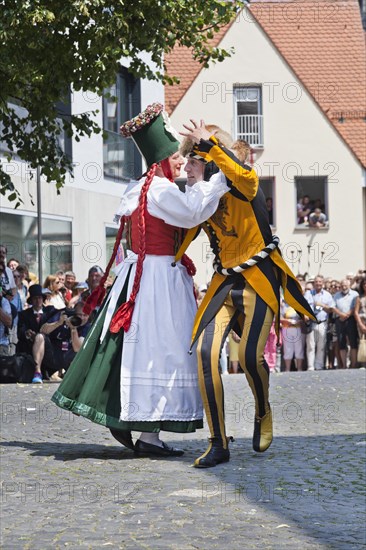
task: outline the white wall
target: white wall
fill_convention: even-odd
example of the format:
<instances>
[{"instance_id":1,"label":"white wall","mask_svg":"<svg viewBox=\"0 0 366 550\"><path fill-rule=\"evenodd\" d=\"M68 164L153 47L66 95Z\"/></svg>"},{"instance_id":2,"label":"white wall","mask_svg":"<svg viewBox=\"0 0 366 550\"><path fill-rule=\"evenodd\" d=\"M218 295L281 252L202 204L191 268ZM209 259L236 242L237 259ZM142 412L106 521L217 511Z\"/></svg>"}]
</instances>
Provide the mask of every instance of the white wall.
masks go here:
<instances>
[{"instance_id":1,"label":"white wall","mask_svg":"<svg viewBox=\"0 0 366 550\"><path fill-rule=\"evenodd\" d=\"M366 253L362 191L362 169L358 162L258 25L246 17L240 16L230 29L220 45L226 49L234 45L236 53L230 58L207 69L202 70L171 116L173 124L179 131L191 117L217 124L227 131L233 131L234 102L232 92L234 83L247 84L261 84L263 93L264 137L264 150L257 155L256 166L260 175L267 176L275 175L276 180L277 227L275 232L280 236L284 253L288 261L295 246L303 251L301 264L294 264L294 271L308 272L307 257L308 246L312 247L310 253L310 273L317 274L322 250L324 253L321 272L326 276L341 277L366 265ZM328 188L329 192L328 207L330 224L329 229L320 231L295 229L296 192L294 182L294 175L313 176L318 170L320 176L328 176L329 181ZM193 257L198 264L199 258Z\"/></svg>"}]
</instances>

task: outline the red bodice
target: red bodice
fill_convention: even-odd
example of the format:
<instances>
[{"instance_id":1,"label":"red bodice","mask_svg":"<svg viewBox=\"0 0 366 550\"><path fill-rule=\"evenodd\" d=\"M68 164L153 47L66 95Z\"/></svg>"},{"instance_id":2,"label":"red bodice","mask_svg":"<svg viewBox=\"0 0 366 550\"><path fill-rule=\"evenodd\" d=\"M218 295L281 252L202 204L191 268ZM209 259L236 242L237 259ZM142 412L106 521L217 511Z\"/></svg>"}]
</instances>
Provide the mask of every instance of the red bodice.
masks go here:
<instances>
[{"instance_id":1,"label":"red bodice","mask_svg":"<svg viewBox=\"0 0 366 550\"><path fill-rule=\"evenodd\" d=\"M151 215L146 210L145 217L145 228L146 254L159 255L168 255L175 256L185 236L186 230L167 224L162 220ZM138 228L138 207L128 219L127 226L127 245L134 253L138 254L138 245L139 241Z\"/></svg>"}]
</instances>

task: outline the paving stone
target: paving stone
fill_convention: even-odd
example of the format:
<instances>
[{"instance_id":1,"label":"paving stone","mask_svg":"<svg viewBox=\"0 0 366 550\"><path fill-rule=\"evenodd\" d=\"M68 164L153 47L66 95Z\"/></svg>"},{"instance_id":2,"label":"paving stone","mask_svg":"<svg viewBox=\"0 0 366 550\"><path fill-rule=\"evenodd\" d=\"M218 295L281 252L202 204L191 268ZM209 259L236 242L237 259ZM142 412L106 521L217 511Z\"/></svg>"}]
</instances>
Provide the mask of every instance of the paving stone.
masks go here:
<instances>
[{"instance_id":1,"label":"paving stone","mask_svg":"<svg viewBox=\"0 0 366 550\"><path fill-rule=\"evenodd\" d=\"M166 441L185 449L185 456L173 459L136 458L132 452L118 445L106 429L58 408L49 400L57 384L1 386L2 549L49 549L86 548L187 550L200 549L315 549L358 550L366 543L363 519L365 511L365 370L282 373L271 375L271 401L274 414L275 439L267 453L257 454L251 448L253 421L253 401L244 375L224 376L228 435L234 435L230 462L208 470L193 469L192 463L207 447L208 428L189 435L163 434Z\"/></svg>"}]
</instances>

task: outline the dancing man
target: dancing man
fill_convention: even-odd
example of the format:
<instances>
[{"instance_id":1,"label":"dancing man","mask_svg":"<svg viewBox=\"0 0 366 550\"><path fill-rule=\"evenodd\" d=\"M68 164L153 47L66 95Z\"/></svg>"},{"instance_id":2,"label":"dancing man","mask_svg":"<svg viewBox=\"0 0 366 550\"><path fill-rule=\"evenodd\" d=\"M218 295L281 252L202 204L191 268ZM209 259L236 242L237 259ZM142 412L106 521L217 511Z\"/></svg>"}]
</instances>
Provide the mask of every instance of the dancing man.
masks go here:
<instances>
[{"instance_id":1,"label":"dancing man","mask_svg":"<svg viewBox=\"0 0 366 550\"><path fill-rule=\"evenodd\" d=\"M280 290L282 286L285 301L298 312L315 320L312 310L302 295L301 288L278 250L279 239L271 233L264 194L259 187L259 181L255 170L245 163L249 150L249 144L221 142L222 131L191 120L191 125L184 125L186 131L180 133L187 138L180 148L184 155L189 157L186 169L189 177L194 165L197 179L210 169L207 163L213 162L225 175L229 191L221 197L217 211L202 226L209 238L212 249L215 255L214 264L215 273L195 318L192 339L192 346L198 341L197 352L200 389L211 435L209 447L193 464L198 468L208 468L229 460L230 456L224 418L224 391L218 367L220 351L229 332L233 329L240 336L239 359L255 400L253 450L263 452L270 446L273 437L272 416L269 399L269 370L264 358L264 349L274 316L279 320ZM195 236L199 228L189 230L176 258L179 259ZM242 162L229 150L228 145L241 157Z\"/></svg>"}]
</instances>

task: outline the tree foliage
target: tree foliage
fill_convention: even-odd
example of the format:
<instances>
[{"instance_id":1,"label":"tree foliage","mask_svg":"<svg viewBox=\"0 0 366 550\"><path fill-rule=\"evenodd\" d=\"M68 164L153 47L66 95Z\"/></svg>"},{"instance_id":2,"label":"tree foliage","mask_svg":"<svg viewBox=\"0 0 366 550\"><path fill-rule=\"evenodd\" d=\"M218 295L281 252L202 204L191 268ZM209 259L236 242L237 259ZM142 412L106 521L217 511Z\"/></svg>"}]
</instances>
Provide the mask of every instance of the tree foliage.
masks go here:
<instances>
[{"instance_id":1,"label":"tree foliage","mask_svg":"<svg viewBox=\"0 0 366 550\"><path fill-rule=\"evenodd\" d=\"M57 102L66 100L71 84L74 91L87 90L101 95L104 89L113 83L120 62L127 57L131 60L129 71L137 77L159 80L170 85L179 80L173 75L167 75L162 56L177 44L192 47L193 57L206 67L210 60L221 61L231 53L222 49L211 47L209 41L219 29L233 18L241 6L241 1L196 0L0 0L0 83L0 115L1 141L6 144L8 161L16 154L33 168L39 166L44 177L62 187L67 171L72 171L71 162L59 146L59 137L62 131L77 138L102 131L91 118L92 112L66 116L56 108ZM11 200L22 200L8 175L0 165L0 192ZM155 72L141 59L140 52L148 52L158 68Z\"/></svg>"}]
</instances>

